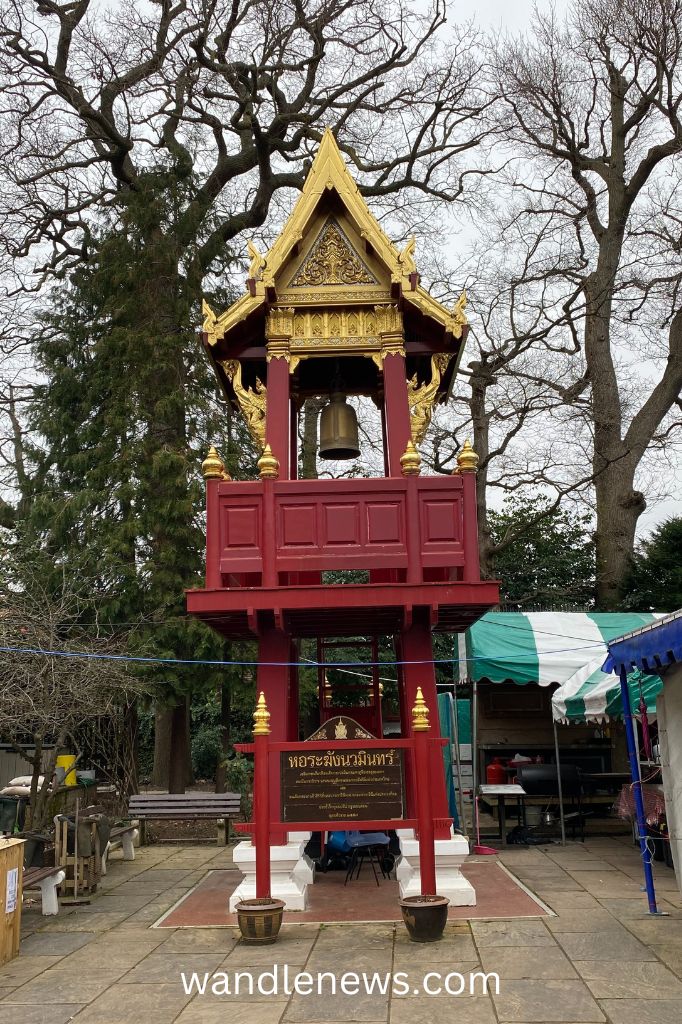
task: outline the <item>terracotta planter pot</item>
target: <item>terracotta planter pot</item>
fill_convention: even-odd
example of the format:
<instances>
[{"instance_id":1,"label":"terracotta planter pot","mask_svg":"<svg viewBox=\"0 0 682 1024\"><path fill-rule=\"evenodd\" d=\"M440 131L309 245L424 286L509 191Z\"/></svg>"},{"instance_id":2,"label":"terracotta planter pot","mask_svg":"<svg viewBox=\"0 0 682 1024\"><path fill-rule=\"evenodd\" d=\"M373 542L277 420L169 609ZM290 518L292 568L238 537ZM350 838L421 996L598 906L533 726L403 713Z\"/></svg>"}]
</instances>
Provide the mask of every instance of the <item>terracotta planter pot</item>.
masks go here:
<instances>
[{"instance_id":1,"label":"terracotta planter pot","mask_svg":"<svg viewBox=\"0 0 682 1024\"><path fill-rule=\"evenodd\" d=\"M447 920L449 899L436 895L418 895L404 898L400 900L400 904L403 920L407 928L410 939L416 942L429 942L441 940Z\"/></svg>"},{"instance_id":2,"label":"terracotta planter pot","mask_svg":"<svg viewBox=\"0 0 682 1024\"><path fill-rule=\"evenodd\" d=\"M235 908L242 937L241 941L247 944L271 944L276 942L282 921L285 902L268 897L243 900L237 904Z\"/></svg>"}]
</instances>

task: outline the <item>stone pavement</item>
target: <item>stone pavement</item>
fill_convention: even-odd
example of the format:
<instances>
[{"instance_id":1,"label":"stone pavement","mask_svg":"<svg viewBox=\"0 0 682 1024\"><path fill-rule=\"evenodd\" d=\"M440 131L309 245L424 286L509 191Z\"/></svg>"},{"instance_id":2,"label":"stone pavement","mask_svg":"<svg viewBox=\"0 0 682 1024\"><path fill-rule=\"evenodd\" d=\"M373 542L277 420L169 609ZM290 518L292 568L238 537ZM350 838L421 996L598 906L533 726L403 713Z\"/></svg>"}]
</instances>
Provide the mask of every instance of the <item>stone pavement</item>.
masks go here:
<instances>
[{"instance_id":1,"label":"stone pavement","mask_svg":"<svg viewBox=\"0 0 682 1024\"><path fill-rule=\"evenodd\" d=\"M682 902L671 871L663 866L656 872L661 908L671 916L654 918L645 913L638 853L629 840L609 838L542 848L510 848L501 855L508 868L557 912L555 918L452 922L442 943L423 945L410 944L402 924L330 925L285 923L277 945L257 948L240 945L235 929L156 929L149 927L212 868L231 868L231 850L212 847L153 847L139 850L135 863L125 863L115 853L100 892L87 907L64 908L56 918L42 918L35 908L25 909L21 955L0 970L0 1024L151 1024L280 1024L383 1022L387 1024L448 1024L461 1018L469 1024L573 1024L608 1021L612 1024L678 1024L682 1019ZM179 972L239 972L254 977L276 965L289 971L328 972L338 978L345 972L406 972L411 990L422 985L425 972L497 972L500 994L468 994L461 996L387 993L355 994L290 995L235 994L185 994Z\"/></svg>"}]
</instances>

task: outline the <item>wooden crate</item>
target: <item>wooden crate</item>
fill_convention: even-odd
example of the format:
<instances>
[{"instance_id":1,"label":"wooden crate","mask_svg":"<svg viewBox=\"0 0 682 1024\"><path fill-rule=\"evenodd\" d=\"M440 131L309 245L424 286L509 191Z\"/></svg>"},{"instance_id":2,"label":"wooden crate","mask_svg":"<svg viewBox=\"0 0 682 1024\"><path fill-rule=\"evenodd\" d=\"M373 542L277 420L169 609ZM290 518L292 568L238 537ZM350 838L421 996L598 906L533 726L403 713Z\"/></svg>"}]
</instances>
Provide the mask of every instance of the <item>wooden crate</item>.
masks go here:
<instances>
[{"instance_id":1,"label":"wooden crate","mask_svg":"<svg viewBox=\"0 0 682 1024\"><path fill-rule=\"evenodd\" d=\"M21 920L23 857L24 839L6 838L0 841L0 966L14 958L19 953Z\"/></svg>"}]
</instances>

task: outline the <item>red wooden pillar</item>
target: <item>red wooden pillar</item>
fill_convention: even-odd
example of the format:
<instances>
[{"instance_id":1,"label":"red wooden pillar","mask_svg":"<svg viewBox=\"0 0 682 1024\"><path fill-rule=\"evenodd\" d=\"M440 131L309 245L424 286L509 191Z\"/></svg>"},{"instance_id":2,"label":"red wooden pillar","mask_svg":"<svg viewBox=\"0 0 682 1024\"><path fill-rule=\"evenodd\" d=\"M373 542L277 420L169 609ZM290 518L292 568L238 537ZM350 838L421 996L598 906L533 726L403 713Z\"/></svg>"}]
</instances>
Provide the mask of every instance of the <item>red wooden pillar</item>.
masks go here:
<instances>
[{"instance_id":1,"label":"red wooden pillar","mask_svg":"<svg viewBox=\"0 0 682 1024\"><path fill-rule=\"evenodd\" d=\"M385 354L383 361L384 397L387 472L388 476L401 476L400 457L404 454L407 443L411 438L405 355L394 352Z\"/></svg>"},{"instance_id":2,"label":"red wooden pillar","mask_svg":"<svg viewBox=\"0 0 682 1024\"><path fill-rule=\"evenodd\" d=\"M299 737L299 686L298 661L298 652L296 642L290 643L290 653L289 682L287 739L293 741L298 741Z\"/></svg>"},{"instance_id":3,"label":"red wooden pillar","mask_svg":"<svg viewBox=\"0 0 682 1024\"><path fill-rule=\"evenodd\" d=\"M429 709L423 697L422 690L418 687L412 713L412 726L417 785L419 795L417 811L421 890L421 895L436 895L436 880L433 813L431 797L432 775L431 747L429 743Z\"/></svg>"},{"instance_id":4,"label":"red wooden pillar","mask_svg":"<svg viewBox=\"0 0 682 1024\"><path fill-rule=\"evenodd\" d=\"M220 498L219 491L221 480L208 478L206 482L206 518L207 528L205 585L207 589L217 589L222 587L222 576L220 570Z\"/></svg>"},{"instance_id":5,"label":"red wooden pillar","mask_svg":"<svg viewBox=\"0 0 682 1024\"><path fill-rule=\"evenodd\" d=\"M289 366L287 360L282 357L271 358L268 364L267 383L266 427L266 440L279 464L279 479L290 480L290 431L291 427L290 404L290 387Z\"/></svg>"},{"instance_id":6,"label":"red wooden pillar","mask_svg":"<svg viewBox=\"0 0 682 1024\"><path fill-rule=\"evenodd\" d=\"M421 623L414 623L401 633L402 669L405 693L404 705L411 709L417 701L417 692L420 688L427 705L437 715L438 704L430 628ZM438 746L429 749L431 772L430 792L433 817L445 819L449 817L442 753ZM436 838L447 838L450 830L440 826L436 831ZM415 796L418 812L421 793L417 785ZM412 736L412 721L408 719L403 725L403 730L407 727ZM439 736L439 730L437 726L432 732Z\"/></svg>"},{"instance_id":7,"label":"red wooden pillar","mask_svg":"<svg viewBox=\"0 0 682 1024\"><path fill-rule=\"evenodd\" d=\"M290 480L298 479L298 407L294 401L290 401L290 453L289 474Z\"/></svg>"},{"instance_id":8,"label":"red wooden pillar","mask_svg":"<svg viewBox=\"0 0 682 1024\"><path fill-rule=\"evenodd\" d=\"M288 709L290 642L289 636L282 631L272 628L266 628L260 633L259 642L257 681L257 691L263 693L270 713L271 731L272 741L286 741L289 718ZM281 821L280 798L280 777L278 760L272 757L269 770L269 793L270 821ZM286 833L273 833L270 841L274 845L285 845L287 840Z\"/></svg>"},{"instance_id":9,"label":"red wooden pillar","mask_svg":"<svg viewBox=\"0 0 682 1024\"><path fill-rule=\"evenodd\" d=\"M269 829L270 825L268 747L268 739L270 732L269 722L270 718L264 693L261 692L257 702L257 706L254 716L254 838L256 850L256 898L264 898L270 896L270 844Z\"/></svg>"}]
</instances>

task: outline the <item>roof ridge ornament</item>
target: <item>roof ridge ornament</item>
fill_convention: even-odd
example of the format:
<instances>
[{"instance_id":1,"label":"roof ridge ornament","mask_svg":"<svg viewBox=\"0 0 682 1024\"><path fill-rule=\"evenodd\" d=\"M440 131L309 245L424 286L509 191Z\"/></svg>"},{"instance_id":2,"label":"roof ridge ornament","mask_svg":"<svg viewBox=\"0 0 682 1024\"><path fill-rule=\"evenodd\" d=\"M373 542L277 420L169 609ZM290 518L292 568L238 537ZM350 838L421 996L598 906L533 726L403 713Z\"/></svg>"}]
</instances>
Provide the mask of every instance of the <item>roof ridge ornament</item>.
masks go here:
<instances>
[{"instance_id":1,"label":"roof ridge ornament","mask_svg":"<svg viewBox=\"0 0 682 1024\"><path fill-rule=\"evenodd\" d=\"M251 260L248 272L248 279L255 281L261 278L263 270L265 269L267 262L266 258L262 255L252 240L247 240L247 250Z\"/></svg>"}]
</instances>

